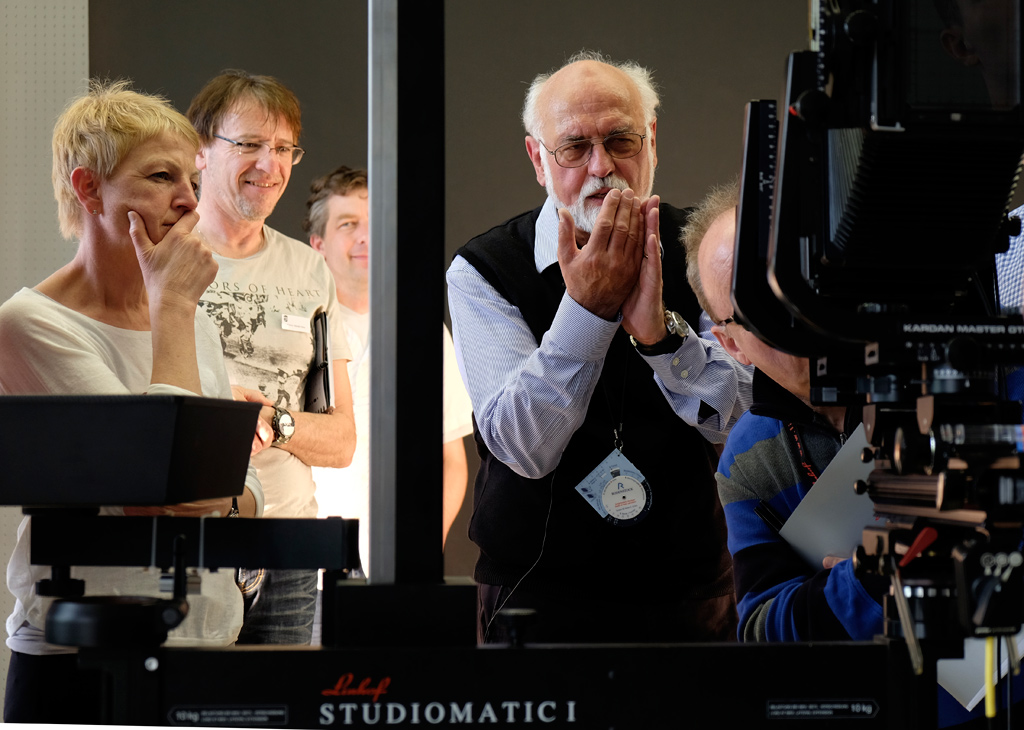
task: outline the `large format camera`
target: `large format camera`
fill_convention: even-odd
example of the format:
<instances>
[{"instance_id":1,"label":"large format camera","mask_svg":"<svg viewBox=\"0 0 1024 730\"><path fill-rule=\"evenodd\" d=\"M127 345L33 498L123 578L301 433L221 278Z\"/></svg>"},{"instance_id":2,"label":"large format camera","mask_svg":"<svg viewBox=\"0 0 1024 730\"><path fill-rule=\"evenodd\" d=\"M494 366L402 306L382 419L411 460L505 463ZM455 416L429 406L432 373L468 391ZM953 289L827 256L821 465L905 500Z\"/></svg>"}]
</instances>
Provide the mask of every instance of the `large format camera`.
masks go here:
<instances>
[{"instance_id":1,"label":"large format camera","mask_svg":"<svg viewBox=\"0 0 1024 730\"><path fill-rule=\"evenodd\" d=\"M886 606L886 635L907 639L920 664L920 640L954 643L966 637L1017 633L1024 615L1021 544L1024 521L1024 439L1020 403L1006 389L1007 373L1024 365L1024 326L1018 301L1005 311L1000 307L995 261L1021 223L1008 215L1024 152L1021 74L1022 21L1019 0L822 0L812 4L812 48L790 56L784 102L752 102L748 108L733 288L736 318L771 346L810 358L813 402L861 408L875 471L857 487L873 500L878 523L867 528L856 556L859 570L890 576L894 587Z\"/></svg>"}]
</instances>

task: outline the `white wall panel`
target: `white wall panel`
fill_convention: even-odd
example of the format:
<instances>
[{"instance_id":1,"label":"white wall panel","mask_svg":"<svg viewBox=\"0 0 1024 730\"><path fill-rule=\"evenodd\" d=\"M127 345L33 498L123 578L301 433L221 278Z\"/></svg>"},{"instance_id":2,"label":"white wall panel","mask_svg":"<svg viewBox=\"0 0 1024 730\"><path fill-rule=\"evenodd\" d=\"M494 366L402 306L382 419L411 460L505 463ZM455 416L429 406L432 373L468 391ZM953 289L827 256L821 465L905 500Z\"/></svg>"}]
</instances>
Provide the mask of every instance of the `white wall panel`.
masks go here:
<instances>
[{"instance_id":1,"label":"white wall panel","mask_svg":"<svg viewBox=\"0 0 1024 730\"><path fill-rule=\"evenodd\" d=\"M68 100L86 89L88 74L88 0L0 0L0 161L0 301L6 300L22 286L33 286L72 258L75 246L60 237L50 179L51 160L50 141L54 122ZM13 549L21 508L0 508L0 564L5 565ZM5 645L0 644L0 698L5 685L9 653ZM0 617L6 619L13 607L13 599L4 587L0 591Z\"/></svg>"}]
</instances>

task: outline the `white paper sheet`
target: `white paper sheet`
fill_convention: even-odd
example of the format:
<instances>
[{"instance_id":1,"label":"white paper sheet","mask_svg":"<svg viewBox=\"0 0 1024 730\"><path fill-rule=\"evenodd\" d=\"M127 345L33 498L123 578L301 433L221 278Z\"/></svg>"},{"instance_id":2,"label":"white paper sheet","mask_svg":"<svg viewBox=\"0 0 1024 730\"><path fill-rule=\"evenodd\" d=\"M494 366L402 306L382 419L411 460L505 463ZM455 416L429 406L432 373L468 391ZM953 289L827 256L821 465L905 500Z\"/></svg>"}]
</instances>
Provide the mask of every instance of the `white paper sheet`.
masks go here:
<instances>
[{"instance_id":1,"label":"white paper sheet","mask_svg":"<svg viewBox=\"0 0 1024 730\"><path fill-rule=\"evenodd\" d=\"M964 641L964 657L960 659L944 659L937 662L938 683L968 710L972 710L984 697L984 662L985 654L984 639L971 638ZM1006 656L1005 643L1001 636L997 638L1001 643L1002 659L1000 676L1005 678L1009 669L1009 661ZM1024 655L1024 630L1013 638L1017 648L1019 657Z\"/></svg>"},{"instance_id":2,"label":"white paper sheet","mask_svg":"<svg viewBox=\"0 0 1024 730\"><path fill-rule=\"evenodd\" d=\"M873 503L867 495L856 495L853 486L858 479L867 479L873 467L872 463L861 463L861 453L868 445L862 423L853 433L782 527L780 534L813 568L822 569L822 559L827 556L850 557L854 549L861 544L863 529L874 521Z\"/></svg>"}]
</instances>

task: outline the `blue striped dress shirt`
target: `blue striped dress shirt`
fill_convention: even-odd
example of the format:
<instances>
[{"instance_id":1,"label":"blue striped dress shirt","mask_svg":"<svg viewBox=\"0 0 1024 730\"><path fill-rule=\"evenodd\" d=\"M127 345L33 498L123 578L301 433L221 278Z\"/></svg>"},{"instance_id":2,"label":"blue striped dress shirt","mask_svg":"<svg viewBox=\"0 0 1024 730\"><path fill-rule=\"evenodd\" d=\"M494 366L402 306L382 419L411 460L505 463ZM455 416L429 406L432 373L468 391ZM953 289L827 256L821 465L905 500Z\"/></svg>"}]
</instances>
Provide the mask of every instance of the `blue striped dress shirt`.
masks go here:
<instances>
[{"instance_id":1,"label":"blue striped dress shirt","mask_svg":"<svg viewBox=\"0 0 1024 730\"><path fill-rule=\"evenodd\" d=\"M458 365L471 399L480 435L491 453L522 477L539 478L551 472L558 464L566 445L583 421L603 366L604 357L621 322L605 320L587 311L565 292L553 321L539 346L517 307L511 305L462 257L455 258L447 273L448 293ZM730 357L710 333L711 318L702 312L699 338L691 334L674 354L644 357L652 370L652 376L676 413L713 443L723 443L731 426L751 403L751 372ZM549 198L536 222L535 261L539 272L557 261L557 213ZM701 401L711 407L715 413L700 418Z\"/></svg>"}]
</instances>

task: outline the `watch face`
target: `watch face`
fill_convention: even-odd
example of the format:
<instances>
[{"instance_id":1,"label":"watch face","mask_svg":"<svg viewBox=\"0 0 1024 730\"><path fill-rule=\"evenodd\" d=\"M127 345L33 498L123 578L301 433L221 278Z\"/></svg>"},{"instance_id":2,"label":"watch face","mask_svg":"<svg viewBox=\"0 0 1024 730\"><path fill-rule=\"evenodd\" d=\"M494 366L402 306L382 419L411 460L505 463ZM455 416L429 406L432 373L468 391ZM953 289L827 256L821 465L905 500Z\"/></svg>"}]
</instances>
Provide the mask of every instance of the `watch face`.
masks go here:
<instances>
[{"instance_id":1,"label":"watch face","mask_svg":"<svg viewBox=\"0 0 1024 730\"><path fill-rule=\"evenodd\" d=\"M289 437L294 433L295 427L295 422L293 416L287 411L282 410L278 411L277 422L278 432L284 437Z\"/></svg>"},{"instance_id":2,"label":"watch face","mask_svg":"<svg viewBox=\"0 0 1024 730\"><path fill-rule=\"evenodd\" d=\"M678 313L670 311L666 311L666 326L670 333L685 337L688 333L688 327L684 320Z\"/></svg>"}]
</instances>

